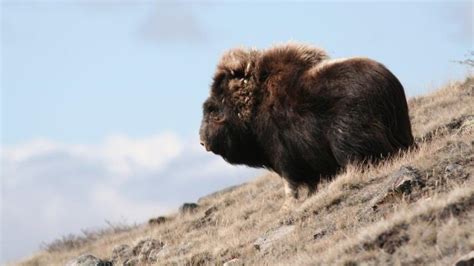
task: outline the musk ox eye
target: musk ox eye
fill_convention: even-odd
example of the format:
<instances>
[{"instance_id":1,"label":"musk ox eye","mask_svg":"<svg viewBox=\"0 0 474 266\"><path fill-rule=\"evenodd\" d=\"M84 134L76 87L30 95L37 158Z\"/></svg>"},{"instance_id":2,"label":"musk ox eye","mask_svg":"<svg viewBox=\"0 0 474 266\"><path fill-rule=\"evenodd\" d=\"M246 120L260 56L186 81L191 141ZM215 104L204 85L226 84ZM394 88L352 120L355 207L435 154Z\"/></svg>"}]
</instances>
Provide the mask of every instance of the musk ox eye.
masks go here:
<instances>
[{"instance_id":1,"label":"musk ox eye","mask_svg":"<svg viewBox=\"0 0 474 266\"><path fill-rule=\"evenodd\" d=\"M214 105L212 104L208 104L204 106L206 107L204 108L206 113L211 114L217 112L218 112L218 108Z\"/></svg>"},{"instance_id":2,"label":"musk ox eye","mask_svg":"<svg viewBox=\"0 0 474 266\"><path fill-rule=\"evenodd\" d=\"M223 123L225 120L225 116L220 112L216 110L215 110L211 112L210 111L209 116L210 120L216 123Z\"/></svg>"},{"instance_id":3,"label":"musk ox eye","mask_svg":"<svg viewBox=\"0 0 474 266\"><path fill-rule=\"evenodd\" d=\"M207 105L205 108L205 113L206 113L208 118L211 122L220 123L224 122L225 118L225 116L223 112L218 106L211 104L212 105Z\"/></svg>"}]
</instances>

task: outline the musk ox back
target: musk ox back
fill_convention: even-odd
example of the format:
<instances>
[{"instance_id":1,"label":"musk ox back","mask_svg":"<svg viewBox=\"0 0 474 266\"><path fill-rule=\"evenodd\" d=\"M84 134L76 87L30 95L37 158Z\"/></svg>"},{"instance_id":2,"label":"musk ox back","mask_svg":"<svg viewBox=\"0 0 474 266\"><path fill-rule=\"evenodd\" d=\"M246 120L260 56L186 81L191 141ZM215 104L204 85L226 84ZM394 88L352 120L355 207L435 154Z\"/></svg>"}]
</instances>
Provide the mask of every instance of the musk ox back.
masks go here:
<instances>
[{"instance_id":1,"label":"musk ox back","mask_svg":"<svg viewBox=\"0 0 474 266\"><path fill-rule=\"evenodd\" d=\"M321 178L330 178L350 162L376 161L413 145L413 139L404 90L397 78L381 64L366 58L355 58L331 60L323 50L306 45L286 44L263 50L233 49L224 54L217 66L209 97L203 105L203 117L200 133L201 143L207 150L219 155L232 164L240 164L271 169L283 177L287 196L286 207L298 196L298 187L305 184L312 193Z\"/></svg>"}]
</instances>

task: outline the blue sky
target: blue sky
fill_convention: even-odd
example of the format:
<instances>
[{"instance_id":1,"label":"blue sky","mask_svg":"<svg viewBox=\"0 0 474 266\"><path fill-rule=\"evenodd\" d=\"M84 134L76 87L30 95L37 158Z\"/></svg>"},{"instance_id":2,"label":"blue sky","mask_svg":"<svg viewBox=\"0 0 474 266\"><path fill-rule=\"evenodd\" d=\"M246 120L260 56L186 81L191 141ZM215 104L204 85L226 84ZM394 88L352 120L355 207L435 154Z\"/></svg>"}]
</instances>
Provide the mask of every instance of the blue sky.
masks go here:
<instances>
[{"instance_id":1,"label":"blue sky","mask_svg":"<svg viewBox=\"0 0 474 266\"><path fill-rule=\"evenodd\" d=\"M289 3L272 3L184 4L142 2L135 5L133 1L120 4L112 2L43 2L32 4L5 1L3 5L2 28L3 71L2 75L4 144L15 144L40 136L68 142L94 142L108 134L119 132L138 137L169 129L186 136L195 135L200 121L200 106L208 91L208 86L218 57L226 49L240 45L263 48L275 43L290 40L302 41L324 47L334 58L361 55L375 58L388 66L400 79L406 88L408 95L416 95L450 79L462 77L465 69L449 61L462 58L472 45L469 33L469 8L468 4L434 3Z\"/></svg>"},{"instance_id":2,"label":"blue sky","mask_svg":"<svg viewBox=\"0 0 474 266\"><path fill-rule=\"evenodd\" d=\"M244 167L230 167L217 157L202 151L197 143L202 103L207 96L215 64L224 50L240 45L261 48L290 40L300 41L322 47L333 57L367 56L382 62L398 76L410 97L425 93L450 80L462 78L467 72L466 68L450 61L463 58L467 51L473 49L472 6L469 2L335 2L269 2L209 1L205 2L85 0L27 1L3 0L1 17L1 41L2 211L2 262L30 254L41 243L84 228L104 225L104 219L141 222L149 217L172 210L182 202L195 200L200 196L226 186L249 180L259 173ZM20 245L11 244L16 238L24 240ZM37 221L33 226L29 221L35 217Z\"/></svg>"}]
</instances>

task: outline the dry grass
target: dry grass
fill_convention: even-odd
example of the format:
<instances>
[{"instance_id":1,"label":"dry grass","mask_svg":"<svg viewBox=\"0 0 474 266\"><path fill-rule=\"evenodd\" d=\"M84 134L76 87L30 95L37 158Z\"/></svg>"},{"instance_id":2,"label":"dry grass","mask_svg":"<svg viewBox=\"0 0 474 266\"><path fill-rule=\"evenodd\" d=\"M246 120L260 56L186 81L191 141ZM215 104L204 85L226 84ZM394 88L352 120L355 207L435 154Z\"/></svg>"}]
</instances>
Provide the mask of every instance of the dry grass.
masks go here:
<instances>
[{"instance_id":1,"label":"dry grass","mask_svg":"<svg viewBox=\"0 0 474 266\"><path fill-rule=\"evenodd\" d=\"M105 238L109 236L131 231L138 226L121 223L114 224L106 220L107 227L102 229L96 230L82 230L82 235L76 235L72 234L66 235L49 243L43 243L40 248L50 253L55 252L61 252L71 250L78 249L89 244L98 240L98 239Z\"/></svg>"},{"instance_id":2,"label":"dry grass","mask_svg":"<svg viewBox=\"0 0 474 266\"><path fill-rule=\"evenodd\" d=\"M409 101L414 134L420 140L430 136L428 141L420 142L417 148L376 166L350 166L332 181L322 184L314 196L307 199L288 214L278 211L283 202L283 187L278 177L272 174L265 175L231 190L205 197L200 200L197 212L185 215L176 213L169 216L166 222L155 226L142 225L129 231L107 234L76 247L39 252L18 265L63 265L70 259L86 253L105 259L110 258L113 248L121 244L133 245L143 238L155 238L166 244L160 252L156 264L192 265L197 264L221 264L233 258L239 258L247 265L268 265L369 264L373 265L388 264L434 264L443 265L452 264L456 259L474 248L474 157L473 138L474 78L469 78L462 82L454 82L435 92ZM397 193L390 189L393 184L391 175L407 165L415 169L421 185L413 187L409 193ZM259 250L253 246L257 238L285 225L290 225L295 228L287 236L274 242L267 249ZM460 118L459 123L449 123Z\"/></svg>"}]
</instances>

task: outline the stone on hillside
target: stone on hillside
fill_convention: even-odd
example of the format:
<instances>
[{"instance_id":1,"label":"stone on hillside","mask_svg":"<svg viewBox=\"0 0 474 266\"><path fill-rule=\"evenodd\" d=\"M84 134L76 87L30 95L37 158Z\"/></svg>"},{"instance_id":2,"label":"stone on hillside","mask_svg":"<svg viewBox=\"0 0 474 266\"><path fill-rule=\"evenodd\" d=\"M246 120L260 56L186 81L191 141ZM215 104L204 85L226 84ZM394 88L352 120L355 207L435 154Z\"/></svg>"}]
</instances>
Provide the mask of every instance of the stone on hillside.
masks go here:
<instances>
[{"instance_id":1,"label":"stone on hillside","mask_svg":"<svg viewBox=\"0 0 474 266\"><path fill-rule=\"evenodd\" d=\"M273 243L283 238L289 234L294 231L295 227L294 225L286 225L275 229L268 232L263 236L259 237L254 243L254 247L259 251L263 251L267 249L272 246Z\"/></svg>"},{"instance_id":2,"label":"stone on hillside","mask_svg":"<svg viewBox=\"0 0 474 266\"><path fill-rule=\"evenodd\" d=\"M154 218L149 219L148 224L151 225L157 225L162 224L168 220L167 218L163 216L158 216L160 217Z\"/></svg>"},{"instance_id":3,"label":"stone on hillside","mask_svg":"<svg viewBox=\"0 0 474 266\"><path fill-rule=\"evenodd\" d=\"M474 251L471 251L471 252L463 256L456 261L454 265L457 266L470 266L474 265Z\"/></svg>"},{"instance_id":4,"label":"stone on hillside","mask_svg":"<svg viewBox=\"0 0 474 266\"><path fill-rule=\"evenodd\" d=\"M112 266L112 262L108 261L102 260L92 255L88 254L84 254L66 263L67 266Z\"/></svg>"},{"instance_id":5,"label":"stone on hillside","mask_svg":"<svg viewBox=\"0 0 474 266\"><path fill-rule=\"evenodd\" d=\"M183 214L194 213L197 209L199 206L198 204L194 203L184 203L179 209L181 214Z\"/></svg>"},{"instance_id":6,"label":"stone on hillside","mask_svg":"<svg viewBox=\"0 0 474 266\"><path fill-rule=\"evenodd\" d=\"M408 166L403 166L397 171L391 175L390 180L393 180L393 184L391 189L393 192L400 193L409 194L415 186L421 186L421 176L415 168Z\"/></svg>"},{"instance_id":7,"label":"stone on hillside","mask_svg":"<svg viewBox=\"0 0 474 266\"><path fill-rule=\"evenodd\" d=\"M155 239L148 238L146 239L140 240L137 244L133 249L133 254L137 257L140 262L148 262L150 258L150 254L153 252L155 257L156 256L156 252L158 252L163 248L164 244L164 243ZM157 250L159 251L154 251Z\"/></svg>"},{"instance_id":8,"label":"stone on hillside","mask_svg":"<svg viewBox=\"0 0 474 266\"><path fill-rule=\"evenodd\" d=\"M186 243L182 244L177 247L177 254L180 255L184 255L188 253L189 253L189 252L192 248L192 244L188 242L189 243Z\"/></svg>"},{"instance_id":9,"label":"stone on hillside","mask_svg":"<svg viewBox=\"0 0 474 266\"><path fill-rule=\"evenodd\" d=\"M445 169L446 172L449 173L453 173L460 172L463 168L464 167L460 165L455 163L453 163L448 165L447 165Z\"/></svg>"},{"instance_id":10,"label":"stone on hillside","mask_svg":"<svg viewBox=\"0 0 474 266\"><path fill-rule=\"evenodd\" d=\"M313 239L316 239L314 240L320 239L326 235L327 231L324 229L320 229L316 231L313 235Z\"/></svg>"},{"instance_id":11,"label":"stone on hillside","mask_svg":"<svg viewBox=\"0 0 474 266\"><path fill-rule=\"evenodd\" d=\"M117 264L122 261L124 262L130 259L134 256L132 248L128 245L124 244L117 246L112 250L112 261Z\"/></svg>"},{"instance_id":12,"label":"stone on hillside","mask_svg":"<svg viewBox=\"0 0 474 266\"><path fill-rule=\"evenodd\" d=\"M135 258L132 258L128 260L127 260L122 264L125 266L136 266L140 265L140 262L138 258L134 257Z\"/></svg>"},{"instance_id":13,"label":"stone on hillside","mask_svg":"<svg viewBox=\"0 0 474 266\"><path fill-rule=\"evenodd\" d=\"M215 206L213 206L211 207L205 211L205 215L206 217L209 216L217 211L219 209Z\"/></svg>"},{"instance_id":14,"label":"stone on hillside","mask_svg":"<svg viewBox=\"0 0 474 266\"><path fill-rule=\"evenodd\" d=\"M421 138L417 140L417 142L421 141L423 142L427 141L431 141L434 137L448 134L457 133L468 133L474 131L474 115L464 115L453 119L448 123L444 125L438 127L428 132Z\"/></svg>"},{"instance_id":15,"label":"stone on hillside","mask_svg":"<svg viewBox=\"0 0 474 266\"><path fill-rule=\"evenodd\" d=\"M464 133L472 133L474 130L474 115L469 115L471 116L467 116L464 121L459 128L459 132Z\"/></svg>"},{"instance_id":16,"label":"stone on hillside","mask_svg":"<svg viewBox=\"0 0 474 266\"><path fill-rule=\"evenodd\" d=\"M148 261L151 262L157 262L159 257L162 256L163 249L155 249L151 251L148 256Z\"/></svg>"},{"instance_id":17,"label":"stone on hillside","mask_svg":"<svg viewBox=\"0 0 474 266\"><path fill-rule=\"evenodd\" d=\"M378 206L388 199L391 195L396 194L410 194L415 187L419 187L423 186L421 176L416 168L409 166L402 166L400 169L391 174L376 192L375 194L366 196L372 198L366 208L364 208L359 212L359 216L364 216L373 211L378 209Z\"/></svg>"},{"instance_id":18,"label":"stone on hillside","mask_svg":"<svg viewBox=\"0 0 474 266\"><path fill-rule=\"evenodd\" d=\"M232 259L224 263L223 266L242 266L244 265L243 261L237 258L233 258L235 259Z\"/></svg>"},{"instance_id":19,"label":"stone on hillside","mask_svg":"<svg viewBox=\"0 0 474 266\"><path fill-rule=\"evenodd\" d=\"M185 265L193 266L196 265L215 265L215 263L213 263L214 259L212 255L208 252L200 252L202 253L198 253L192 256L190 260L185 263Z\"/></svg>"}]
</instances>

